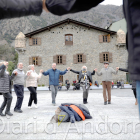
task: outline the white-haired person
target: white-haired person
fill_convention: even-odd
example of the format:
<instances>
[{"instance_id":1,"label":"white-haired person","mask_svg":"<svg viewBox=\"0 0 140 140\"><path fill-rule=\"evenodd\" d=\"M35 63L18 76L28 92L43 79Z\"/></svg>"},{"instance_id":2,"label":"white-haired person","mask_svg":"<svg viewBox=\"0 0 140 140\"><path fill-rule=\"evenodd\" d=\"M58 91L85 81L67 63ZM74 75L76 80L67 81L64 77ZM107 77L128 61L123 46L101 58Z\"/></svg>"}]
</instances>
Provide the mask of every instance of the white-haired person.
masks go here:
<instances>
[{"instance_id":1,"label":"white-haired person","mask_svg":"<svg viewBox=\"0 0 140 140\"><path fill-rule=\"evenodd\" d=\"M64 75L70 68L68 67L65 71L61 71L57 69L56 68L56 63L53 63L52 65L52 69L50 69L45 72L44 73L42 69L41 71L44 76L50 75L49 76L49 83L52 94L51 93L52 97L52 104L55 105L56 103L56 99L59 83L59 77L60 75Z\"/></svg>"},{"instance_id":2,"label":"white-haired person","mask_svg":"<svg viewBox=\"0 0 140 140\"><path fill-rule=\"evenodd\" d=\"M33 100L34 102L34 107L37 108L38 108L37 103L37 92L36 92L38 84L38 81L41 77L42 75L41 71L38 75L35 71L34 65L30 65L28 66L29 70L28 72L27 70L26 76L27 74L26 82L26 86L30 92L30 96L28 104L28 108L31 109L32 107L31 108L32 105Z\"/></svg>"},{"instance_id":3,"label":"white-haired person","mask_svg":"<svg viewBox=\"0 0 140 140\"><path fill-rule=\"evenodd\" d=\"M94 70L95 70L95 71L98 76L102 76L102 81L103 91L104 105L111 104L111 93L112 79L112 74L116 74L115 75L118 73L118 69L116 67L116 71L111 67L109 67L109 63L108 62L104 62L104 69L103 67L99 73L96 67ZM108 93L108 97L106 94L106 89Z\"/></svg>"},{"instance_id":4,"label":"white-haired person","mask_svg":"<svg viewBox=\"0 0 140 140\"><path fill-rule=\"evenodd\" d=\"M8 66L8 62L0 62L0 93L2 93L4 100L1 106L0 111L0 115L3 116L7 115L11 116L13 115L10 111L12 100L13 96L12 98L12 86L11 81L17 73L15 72L10 76L9 77L9 72L7 70ZM6 106L5 114L3 114L3 111Z\"/></svg>"},{"instance_id":5,"label":"white-haired person","mask_svg":"<svg viewBox=\"0 0 140 140\"><path fill-rule=\"evenodd\" d=\"M76 71L72 69L69 70L74 73L79 74L79 81L78 81L81 86L82 86L83 90L83 103L85 104L89 103L87 101L90 85L91 86L93 81L92 80L92 75L96 74L95 73L94 69L92 73L89 71L87 71L87 67L85 66L83 66L81 70L82 71Z\"/></svg>"},{"instance_id":6,"label":"white-haired person","mask_svg":"<svg viewBox=\"0 0 140 140\"><path fill-rule=\"evenodd\" d=\"M17 69L14 70L13 73L15 72L18 74L14 77L13 82L14 90L16 94L17 98L16 104L14 110L15 112L22 113L22 112L21 108L24 96L24 84L25 80L27 77L24 71L23 70L23 63L18 63L17 65Z\"/></svg>"}]
</instances>

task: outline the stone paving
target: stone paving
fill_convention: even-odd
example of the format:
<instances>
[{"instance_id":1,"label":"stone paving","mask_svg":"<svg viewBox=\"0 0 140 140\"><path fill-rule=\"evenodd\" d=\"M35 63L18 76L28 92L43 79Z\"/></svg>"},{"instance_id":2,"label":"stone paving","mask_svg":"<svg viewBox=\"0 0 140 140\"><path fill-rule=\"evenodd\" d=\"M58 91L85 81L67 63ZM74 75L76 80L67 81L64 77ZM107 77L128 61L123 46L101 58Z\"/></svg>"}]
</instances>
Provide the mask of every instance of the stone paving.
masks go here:
<instances>
[{"instance_id":1,"label":"stone paving","mask_svg":"<svg viewBox=\"0 0 140 140\"><path fill-rule=\"evenodd\" d=\"M11 117L0 117L0 140L140 140L140 125L138 113L138 106L135 105L135 99L133 93L131 89L112 89L112 105L103 105L102 90L90 90L88 102L87 106L92 115L93 119L77 122L74 124L68 123L50 123L50 120L54 114L57 107L62 103L68 102L82 104L82 90L78 91L58 91L56 106L52 106L51 101L51 95L50 91L38 91L38 109L33 108L28 110L27 106L29 97L29 92L25 92L22 110L24 112L20 114L13 111L14 106L16 101L16 97L13 91L13 100L11 108L11 111L14 115ZM0 95L0 104L3 99Z\"/></svg>"}]
</instances>

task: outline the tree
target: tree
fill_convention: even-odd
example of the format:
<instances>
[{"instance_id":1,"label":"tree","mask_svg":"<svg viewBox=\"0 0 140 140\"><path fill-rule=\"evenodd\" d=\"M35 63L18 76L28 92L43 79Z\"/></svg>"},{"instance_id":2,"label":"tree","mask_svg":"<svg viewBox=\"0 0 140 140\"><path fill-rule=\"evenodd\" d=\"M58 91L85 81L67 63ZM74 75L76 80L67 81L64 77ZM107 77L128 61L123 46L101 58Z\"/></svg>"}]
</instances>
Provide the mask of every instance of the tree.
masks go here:
<instances>
[{"instance_id":1,"label":"tree","mask_svg":"<svg viewBox=\"0 0 140 140\"><path fill-rule=\"evenodd\" d=\"M6 70L9 72L10 76L15 68L15 66L13 62L11 61L9 61L8 69Z\"/></svg>"}]
</instances>

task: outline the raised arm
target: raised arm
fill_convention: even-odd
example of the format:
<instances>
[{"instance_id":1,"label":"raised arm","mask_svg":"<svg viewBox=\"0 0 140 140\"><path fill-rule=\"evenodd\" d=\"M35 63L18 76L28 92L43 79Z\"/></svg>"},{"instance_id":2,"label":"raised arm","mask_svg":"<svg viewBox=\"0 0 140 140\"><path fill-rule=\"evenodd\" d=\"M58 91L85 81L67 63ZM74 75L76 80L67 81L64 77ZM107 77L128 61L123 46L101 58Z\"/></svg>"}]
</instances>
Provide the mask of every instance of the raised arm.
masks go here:
<instances>
[{"instance_id":1,"label":"raised arm","mask_svg":"<svg viewBox=\"0 0 140 140\"><path fill-rule=\"evenodd\" d=\"M14 71L10 77L10 80L13 80L15 78L16 74Z\"/></svg>"},{"instance_id":2,"label":"raised arm","mask_svg":"<svg viewBox=\"0 0 140 140\"><path fill-rule=\"evenodd\" d=\"M93 70L93 73L92 71L91 75L95 75L95 70Z\"/></svg>"},{"instance_id":3,"label":"raised arm","mask_svg":"<svg viewBox=\"0 0 140 140\"><path fill-rule=\"evenodd\" d=\"M60 71L60 75L64 75L68 70L67 69L64 71Z\"/></svg>"},{"instance_id":4,"label":"raised arm","mask_svg":"<svg viewBox=\"0 0 140 140\"><path fill-rule=\"evenodd\" d=\"M99 73L97 68L96 67L94 70L98 76L101 76L102 74L102 69Z\"/></svg>"},{"instance_id":5,"label":"raised arm","mask_svg":"<svg viewBox=\"0 0 140 140\"><path fill-rule=\"evenodd\" d=\"M116 67L116 72L112 67L111 70L112 68L112 73L116 75L118 73L118 69Z\"/></svg>"},{"instance_id":6,"label":"raised arm","mask_svg":"<svg viewBox=\"0 0 140 140\"><path fill-rule=\"evenodd\" d=\"M88 10L96 6L104 0L68 0L0 0L0 19L10 18L21 17L31 15L35 15L37 16L41 15L43 8L46 12L50 12L55 15L59 15L59 16L71 13L75 13Z\"/></svg>"},{"instance_id":7,"label":"raised arm","mask_svg":"<svg viewBox=\"0 0 140 140\"><path fill-rule=\"evenodd\" d=\"M56 15L63 15L71 13L76 13L81 11L85 11L90 9L96 6L100 3L104 1L105 0L58 0L60 1L56 0L46 0L46 5L48 10L52 13Z\"/></svg>"},{"instance_id":8,"label":"raised arm","mask_svg":"<svg viewBox=\"0 0 140 140\"><path fill-rule=\"evenodd\" d=\"M128 72L128 69L119 68L118 70L125 72Z\"/></svg>"},{"instance_id":9,"label":"raised arm","mask_svg":"<svg viewBox=\"0 0 140 140\"><path fill-rule=\"evenodd\" d=\"M45 76L49 75L49 70L45 72L43 72L41 73Z\"/></svg>"},{"instance_id":10,"label":"raised arm","mask_svg":"<svg viewBox=\"0 0 140 140\"><path fill-rule=\"evenodd\" d=\"M42 77L42 73L40 72L37 78L40 79Z\"/></svg>"},{"instance_id":11,"label":"raised arm","mask_svg":"<svg viewBox=\"0 0 140 140\"><path fill-rule=\"evenodd\" d=\"M81 72L79 71L77 71L70 69L71 72L78 74Z\"/></svg>"},{"instance_id":12,"label":"raised arm","mask_svg":"<svg viewBox=\"0 0 140 140\"><path fill-rule=\"evenodd\" d=\"M43 5L42 0L0 0L0 19L10 18L19 17L31 15L35 15L37 16L41 15L43 6L41 5Z\"/></svg>"}]
</instances>

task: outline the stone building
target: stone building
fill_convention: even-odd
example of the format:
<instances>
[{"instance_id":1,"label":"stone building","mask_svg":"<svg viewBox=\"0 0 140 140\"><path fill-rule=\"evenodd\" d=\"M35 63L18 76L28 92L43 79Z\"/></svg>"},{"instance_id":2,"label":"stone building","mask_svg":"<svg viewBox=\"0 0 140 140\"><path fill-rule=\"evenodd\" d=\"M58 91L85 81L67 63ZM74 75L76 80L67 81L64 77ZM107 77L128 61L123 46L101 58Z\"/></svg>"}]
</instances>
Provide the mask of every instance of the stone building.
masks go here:
<instances>
[{"instance_id":1,"label":"stone building","mask_svg":"<svg viewBox=\"0 0 140 140\"><path fill-rule=\"evenodd\" d=\"M128 54L125 45L125 34L122 35L121 33L101 28L70 19L67 19L62 21L40 29L26 34L21 33L16 37L15 44L15 48L19 55L19 59L18 61L24 63L24 70L27 71L28 64L34 64L36 72L39 73L39 70L42 69L45 71L51 68L51 65L54 61L57 65L57 69L64 70L68 67L71 67L72 69L80 71L83 65L86 65L89 71L93 71L94 68L98 68L99 72L103 66L103 62L107 60L110 64L109 66L114 68L115 70L117 66L124 68L128 67L127 66L127 60ZM69 78L71 85L74 80L79 76L71 72L67 72L64 76L60 76L61 81L65 84L65 80ZM122 72L119 72L118 75L114 75L113 78L114 82L123 79L126 83L126 73ZM49 85L49 77L42 76L41 81L40 79L39 85ZM101 84L101 77L95 75L93 77L93 81L97 80Z\"/></svg>"}]
</instances>

